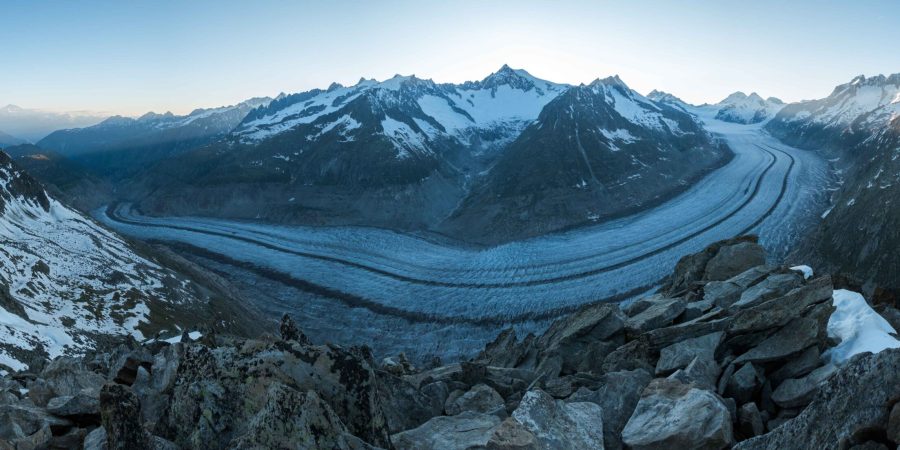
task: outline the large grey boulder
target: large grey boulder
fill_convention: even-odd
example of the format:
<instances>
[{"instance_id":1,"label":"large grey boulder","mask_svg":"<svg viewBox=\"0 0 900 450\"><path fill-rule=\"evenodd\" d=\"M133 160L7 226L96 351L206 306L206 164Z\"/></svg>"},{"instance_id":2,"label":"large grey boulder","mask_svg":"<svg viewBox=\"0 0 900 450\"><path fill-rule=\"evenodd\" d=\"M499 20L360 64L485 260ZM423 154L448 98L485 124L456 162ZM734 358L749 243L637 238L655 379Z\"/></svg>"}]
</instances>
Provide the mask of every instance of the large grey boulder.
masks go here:
<instances>
[{"instance_id":1,"label":"large grey boulder","mask_svg":"<svg viewBox=\"0 0 900 450\"><path fill-rule=\"evenodd\" d=\"M618 450L622 448L621 433L634 410L644 389L649 383L652 377L647 371L639 370L612 372L604 375L599 388L592 390L581 387L566 400L572 402L593 402L600 406L602 411L604 440L605 448L609 450Z\"/></svg>"},{"instance_id":2,"label":"large grey boulder","mask_svg":"<svg viewBox=\"0 0 900 450\"><path fill-rule=\"evenodd\" d=\"M817 304L799 312L800 316L792 320L786 325L754 347L738 357L735 363L752 362L762 363L781 360L798 354L814 344L824 348L827 344L827 321L834 310L834 306L830 302Z\"/></svg>"},{"instance_id":3,"label":"large grey boulder","mask_svg":"<svg viewBox=\"0 0 900 450\"><path fill-rule=\"evenodd\" d=\"M754 306L741 309L735 312L732 322L727 329L730 334L741 334L755 332L785 325L797 316L798 311L802 311L809 306L830 300L833 292L831 277L825 276L811 281L807 284L790 291L785 295Z\"/></svg>"},{"instance_id":4,"label":"large grey boulder","mask_svg":"<svg viewBox=\"0 0 900 450\"><path fill-rule=\"evenodd\" d=\"M583 353L589 349L596 342L605 340L623 330L626 317L617 305L603 303L584 307L573 314L554 321L545 333L535 341L535 345L541 352L543 360L549 357L556 357L560 359L561 370L565 373L574 372L581 363Z\"/></svg>"},{"instance_id":5,"label":"large grey boulder","mask_svg":"<svg viewBox=\"0 0 900 450\"><path fill-rule=\"evenodd\" d=\"M648 330L657 328L668 325L684 311L685 307L685 303L682 299L676 298L659 298L641 312L627 319L625 323L625 327L631 334L636 335Z\"/></svg>"},{"instance_id":6,"label":"large grey boulder","mask_svg":"<svg viewBox=\"0 0 900 450\"><path fill-rule=\"evenodd\" d=\"M503 398L492 388L484 384L477 384L468 391L448 404L446 411L448 415L455 415L467 411L482 413L505 415L505 403Z\"/></svg>"},{"instance_id":7,"label":"large grey boulder","mask_svg":"<svg viewBox=\"0 0 900 450\"><path fill-rule=\"evenodd\" d=\"M701 357L707 359L714 359L716 351L724 336L724 332L716 332L698 337L684 340L663 348L660 352L660 357L656 366L656 374L667 374L676 370L686 367L697 357Z\"/></svg>"},{"instance_id":8,"label":"large grey boulder","mask_svg":"<svg viewBox=\"0 0 900 450\"><path fill-rule=\"evenodd\" d=\"M705 268L704 279L708 281L719 281L726 280L734 276L742 273L751 268L765 264L765 251L763 247L754 242L742 242L731 245L722 246L714 257L710 259Z\"/></svg>"},{"instance_id":9,"label":"large grey boulder","mask_svg":"<svg viewBox=\"0 0 900 450\"><path fill-rule=\"evenodd\" d=\"M125 385L110 383L103 386L101 390L99 399L100 403L103 427L106 431L107 439L107 446L109 450L150 450L154 448L151 436L145 431L141 423L140 404L138 397Z\"/></svg>"},{"instance_id":10,"label":"large grey boulder","mask_svg":"<svg viewBox=\"0 0 900 450\"><path fill-rule=\"evenodd\" d=\"M726 384L725 393L726 396L734 399L739 404L743 404L752 400L755 395L762 387L765 381L761 369L759 369L752 363L744 363L744 364L731 375Z\"/></svg>"},{"instance_id":11,"label":"large grey boulder","mask_svg":"<svg viewBox=\"0 0 900 450\"><path fill-rule=\"evenodd\" d=\"M788 273L778 273L770 275L765 279L742 292L739 300L731 305L732 308L745 308L757 305L767 300L784 295L791 290L801 285L803 281L802 275L792 271Z\"/></svg>"},{"instance_id":12,"label":"large grey boulder","mask_svg":"<svg viewBox=\"0 0 900 450\"><path fill-rule=\"evenodd\" d=\"M83 391L73 396L56 397L50 400L47 405L47 411L52 414L60 417L64 417L80 423L90 423L99 424L100 412L99 393L92 391Z\"/></svg>"},{"instance_id":13,"label":"large grey boulder","mask_svg":"<svg viewBox=\"0 0 900 450\"><path fill-rule=\"evenodd\" d=\"M810 403L818 390L820 385L833 375L837 368L829 363L800 378L795 378L784 380L775 390L772 395L772 400L777 404L783 408L797 408Z\"/></svg>"},{"instance_id":14,"label":"large grey boulder","mask_svg":"<svg viewBox=\"0 0 900 450\"><path fill-rule=\"evenodd\" d=\"M432 417L442 414L444 402L448 394L446 383L442 382L429 383L427 390L417 388L408 381L385 372L378 372L377 391L383 405L382 409L389 430L394 433L417 427Z\"/></svg>"},{"instance_id":15,"label":"large grey boulder","mask_svg":"<svg viewBox=\"0 0 900 450\"><path fill-rule=\"evenodd\" d=\"M556 400L541 390L536 389L527 392L523 397L517 409L513 412L512 417L534 436L542 448L550 448L563 450L590 449L604 449L602 409L596 404L591 402L574 402L570 403L560 400Z\"/></svg>"},{"instance_id":16,"label":"large grey boulder","mask_svg":"<svg viewBox=\"0 0 900 450\"><path fill-rule=\"evenodd\" d=\"M491 439L497 426L501 423L501 419L495 415L482 413L464 412L454 416L439 416L431 419L415 429L405 431L391 436L391 440L395 448L399 450L441 449L452 450L462 450L485 447Z\"/></svg>"},{"instance_id":17,"label":"large grey boulder","mask_svg":"<svg viewBox=\"0 0 900 450\"><path fill-rule=\"evenodd\" d=\"M718 242L712 244L700 252L682 257L678 262L668 283L661 288L661 292L668 296L678 296L695 290L705 281L725 280L750 268L764 263L764 251L756 244L757 238L753 236L743 236ZM718 256L724 249L738 245L738 248L729 250L721 257ZM734 257L733 261L728 261L729 256Z\"/></svg>"},{"instance_id":18,"label":"large grey boulder","mask_svg":"<svg viewBox=\"0 0 900 450\"><path fill-rule=\"evenodd\" d=\"M48 430L52 428L61 429L71 427L72 423L65 419L52 416L41 408L22 404L0 405L0 440L25 442L43 439L44 429Z\"/></svg>"},{"instance_id":19,"label":"large grey boulder","mask_svg":"<svg viewBox=\"0 0 900 450\"><path fill-rule=\"evenodd\" d=\"M635 410L623 431L622 438L625 445L634 450L646 450L663 448L720 449L729 446L733 441L732 418L727 408L719 398L711 392L699 389L675 380L655 379L645 389Z\"/></svg>"},{"instance_id":20,"label":"large grey boulder","mask_svg":"<svg viewBox=\"0 0 900 450\"><path fill-rule=\"evenodd\" d=\"M103 376L88 369L82 361L71 357L59 357L48 363L39 376L47 385L53 394L51 398L59 396L73 396L85 390L99 391L106 381Z\"/></svg>"},{"instance_id":21,"label":"large grey boulder","mask_svg":"<svg viewBox=\"0 0 900 450\"><path fill-rule=\"evenodd\" d=\"M678 370L671 374L668 378L680 381L684 383L690 383L699 388L709 390L715 390L717 381L721 372L721 366L710 356L706 355L702 355L694 358L687 367Z\"/></svg>"},{"instance_id":22,"label":"large grey boulder","mask_svg":"<svg viewBox=\"0 0 900 450\"><path fill-rule=\"evenodd\" d=\"M858 443L857 439L884 433L889 423L891 408L900 396L900 349L887 349L876 355L865 354L854 357L820 388L813 400L798 416L782 424L767 434L740 443L735 447L742 450L757 449L783 450L820 449L824 450L846 448Z\"/></svg>"}]
</instances>

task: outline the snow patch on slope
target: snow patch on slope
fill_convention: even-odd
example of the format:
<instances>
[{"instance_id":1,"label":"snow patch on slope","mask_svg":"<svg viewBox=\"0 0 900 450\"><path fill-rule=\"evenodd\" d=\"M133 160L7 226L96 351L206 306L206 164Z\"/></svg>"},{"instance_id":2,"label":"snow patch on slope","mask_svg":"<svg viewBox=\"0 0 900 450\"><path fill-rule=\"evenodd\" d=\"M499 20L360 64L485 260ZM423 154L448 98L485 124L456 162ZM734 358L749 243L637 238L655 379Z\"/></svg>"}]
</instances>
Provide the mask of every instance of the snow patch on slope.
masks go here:
<instances>
[{"instance_id":1,"label":"snow patch on slope","mask_svg":"<svg viewBox=\"0 0 900 450\"><path fill-rule=\"evenodd\" d=\"M861 294L843 289L838 289L833 292L833 303L836 309L832 314L827 325L828 336L840 340L839 344L826 353L833 364L842 364L855 355L866 352L877 353L889 348L900 348L900 342L892 335L896 335L896 330L881 316L872 309Z\"/></svg>"}]
</instances>

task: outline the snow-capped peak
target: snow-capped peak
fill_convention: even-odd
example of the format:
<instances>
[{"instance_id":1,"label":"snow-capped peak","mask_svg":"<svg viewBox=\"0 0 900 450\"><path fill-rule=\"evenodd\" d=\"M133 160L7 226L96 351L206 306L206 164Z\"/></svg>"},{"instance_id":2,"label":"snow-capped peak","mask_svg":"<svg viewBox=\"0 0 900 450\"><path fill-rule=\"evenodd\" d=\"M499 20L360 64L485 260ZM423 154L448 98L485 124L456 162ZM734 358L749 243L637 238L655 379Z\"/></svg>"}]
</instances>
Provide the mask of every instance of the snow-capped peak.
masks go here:
<instances>
[{"instance_id":1,"label":"snow-capped peak","mask_svg":"<svg viewBox=\"0 0 900 450\"><path fill-rule=\"evenodd\" d=\"M715 119L731 122L747 124L759 123L767 120L773 117L784 107L784 103L779 99L772 97L765 99L754 91L748 95L740 91L731 94L713 107L718 108Z\"/></svg>"}]
</instances>

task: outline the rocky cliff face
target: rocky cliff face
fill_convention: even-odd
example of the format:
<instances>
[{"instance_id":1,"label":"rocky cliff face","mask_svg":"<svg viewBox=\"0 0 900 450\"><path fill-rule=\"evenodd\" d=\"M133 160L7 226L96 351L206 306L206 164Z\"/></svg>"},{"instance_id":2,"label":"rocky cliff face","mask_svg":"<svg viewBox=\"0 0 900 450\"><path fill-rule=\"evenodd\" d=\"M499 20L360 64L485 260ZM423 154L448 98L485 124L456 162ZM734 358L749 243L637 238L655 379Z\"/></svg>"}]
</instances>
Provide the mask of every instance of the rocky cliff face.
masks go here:
<instances>
[{"instance_id":1,"label":"rocky cliff face","mask_svg":"<svg viewBox=\"0 0 900 450\"><path fill-rule=\"evenodd\" d=\"M40 370L22 371L0 378L0 435L7 448L158 448L517 449L572 448L747 448L880 448L900 442L900 350L885 350L876 355L834 351L838 335L857 345L848 334L835 333L835 308L846 313L845 296L833 295L834 282L827 276L812 278L811 271L765 266L763 250L750 237L717 243L703 252L683 258L659 294L624 305L593 304L554 322L543 334L518 338L511 329L503 332L472 361L415 368L401 355L376 362L369 349L312 344L287 316L282 321L279 337L266 336L251 340L206 334L194 342L186 335L178 342L127 343L82 359L58 358ZM860 296L854 308L868 309Z\"/></svg>"}]
</instances>

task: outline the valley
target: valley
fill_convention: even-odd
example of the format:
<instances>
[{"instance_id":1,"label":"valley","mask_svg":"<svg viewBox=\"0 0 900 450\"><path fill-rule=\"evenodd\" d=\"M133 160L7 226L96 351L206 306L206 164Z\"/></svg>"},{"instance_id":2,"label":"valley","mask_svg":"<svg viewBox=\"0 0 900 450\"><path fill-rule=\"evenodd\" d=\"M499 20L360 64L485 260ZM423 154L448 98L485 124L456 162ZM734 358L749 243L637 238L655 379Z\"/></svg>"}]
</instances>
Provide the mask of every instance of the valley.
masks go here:
<instances>
[{"instance_id":1,"label":"valley","mask_svg":"<svg viewBox=\"0 0 900 450\"><path fill-rule=\"evenodd\" d=\"M289 311L312 337L350 344L368 343L381 355L403 351L420 359L435 355L453 359L470 355L503 324L513 324L523 332L538 331L551 319L589 303L627 300L654 289L682 255L698 251L713 242L746 233L759 234L761 243L772 250L770 257L779 262L826 208L825 187L829 181L825 162L816 154L784 145L764 132L761 124L743 125L716 120L708 110L695 109L708 131L723 138L735 154L732 160L671 200L641 213L602 223L492 247L478 247L439 236L397 232L378 228L285 226L233 220L193 217L149 217L125 202L95 211L100 220L127 236L172 244L197 261L229 276L260 309L274 315Z\"/></svg>"}]
</instances>

